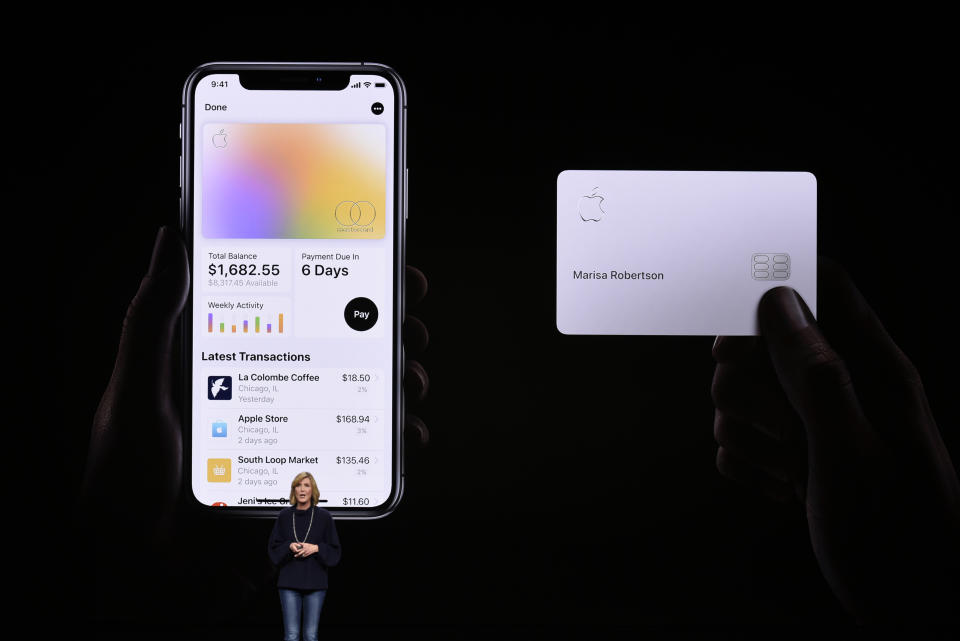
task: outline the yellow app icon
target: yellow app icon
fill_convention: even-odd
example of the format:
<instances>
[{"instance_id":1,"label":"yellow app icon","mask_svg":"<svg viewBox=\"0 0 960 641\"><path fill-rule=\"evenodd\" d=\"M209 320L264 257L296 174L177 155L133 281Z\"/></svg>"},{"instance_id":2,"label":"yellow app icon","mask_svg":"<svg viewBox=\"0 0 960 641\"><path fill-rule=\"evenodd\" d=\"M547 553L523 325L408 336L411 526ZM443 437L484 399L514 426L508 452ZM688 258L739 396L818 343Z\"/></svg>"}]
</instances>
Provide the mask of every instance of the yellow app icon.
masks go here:
<instances>
[{"instance_id":1,"label":"yellow app icon","mask_svg":"<svg viewBox=\"0 0 960 641\"><path fill-rule=\"evenodd\" d=\"M212 458L207 460L207 478L208 482L230 482L231 478L231 460L227 458Z\"/></svg>"}]
</instances>

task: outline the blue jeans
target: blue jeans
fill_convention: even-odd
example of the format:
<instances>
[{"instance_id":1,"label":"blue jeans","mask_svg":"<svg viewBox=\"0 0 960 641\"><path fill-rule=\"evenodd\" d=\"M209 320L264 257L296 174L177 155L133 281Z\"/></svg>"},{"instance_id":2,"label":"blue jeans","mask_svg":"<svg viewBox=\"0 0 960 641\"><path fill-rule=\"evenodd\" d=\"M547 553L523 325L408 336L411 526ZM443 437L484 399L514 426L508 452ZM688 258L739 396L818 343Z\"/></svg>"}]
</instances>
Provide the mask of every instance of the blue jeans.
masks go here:
<instances>
[{"instance_id":1,"label":"blue jeans","mask_svg":"<svg viewBox=\"0 0 960 641\"><path fill-rule=\"evenodd\" d=\"M284 641L299 641L301 625L301 609L303 613L303 641L317 641L319 618L326 590L303 590L283 588L279 588L279 592L282 609L284 633Z\"/></svg>"}]
</instances>

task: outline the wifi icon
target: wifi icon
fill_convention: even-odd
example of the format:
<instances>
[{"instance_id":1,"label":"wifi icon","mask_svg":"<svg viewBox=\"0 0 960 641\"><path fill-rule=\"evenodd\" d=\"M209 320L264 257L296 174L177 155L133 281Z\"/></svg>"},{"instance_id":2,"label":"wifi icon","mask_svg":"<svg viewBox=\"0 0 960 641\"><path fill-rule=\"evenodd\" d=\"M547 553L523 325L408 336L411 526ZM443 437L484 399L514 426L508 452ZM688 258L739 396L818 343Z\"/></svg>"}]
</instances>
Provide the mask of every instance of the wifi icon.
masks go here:
<instances>
[{"instance_id":1,"label":"wifi icon","mask_svg":"<svg viewBox=\"0 0 960 641\"><path fill-rule=\"evenodd\" d=\"M367 81L363 83L363 84L365 88L369 88L370 87L372 83L368 81Z\"/></svg>"}]
</instances>

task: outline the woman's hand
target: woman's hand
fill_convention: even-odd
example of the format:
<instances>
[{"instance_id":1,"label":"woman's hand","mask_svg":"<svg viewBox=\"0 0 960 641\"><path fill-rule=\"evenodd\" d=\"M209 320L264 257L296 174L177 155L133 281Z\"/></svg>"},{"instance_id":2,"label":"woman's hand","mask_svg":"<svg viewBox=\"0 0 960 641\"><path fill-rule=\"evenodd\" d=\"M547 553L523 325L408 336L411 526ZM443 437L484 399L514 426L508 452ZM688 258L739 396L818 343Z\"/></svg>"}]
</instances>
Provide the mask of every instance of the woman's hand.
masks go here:
<instances>
[{"instance_id":1,"label":"woman's hand","mask_svg":"<svg viewBox=\"0 0 960 641\"><path fill-rule=\"evenodd\" d=\"M113 373L94 417L85 472L75 511L83 527L91 528L90 538L99 541L118 527L150 532L159 540L170 531L181 491L183 454L182 429L174 396L174 334L191 285L187 250L180 233L167 226L158 231L148 271L127 310ZM407 359L403 381L407 409L415 410L427 394L430 382L423 367L416 359L425 349L429 341L426 327L417 317L407 315L403 329ZM115 496L118 488L129 482L131 460L137 461L137 473L143 473L155 486L149 506L137 505L129 510L115 510ZM408 307L412 308L426 295L427 279L419 269L406 266ZM414 443L425 445L430 437L423 420L409 412L405 418L406 431ZM136 551L137 542L131 539L124 552L112 546L105 551L119 560Z\"/></svg>"},{"instance_id":2,"label":"woman's hand","mask_svg":"<svg viewBox=\"0 0 960 641\"><path fill-rule=\"evenodd\" d=\"M292 552L296 555L299 553L302 548L303 544L295 542L291 542L290 546L289 547L291 551Z\"/></svg>"},{"instance_id":3,"label":"woman's hand","mask_svg":"<svg viewBox=\"0 0 960 641\"><path fill-rule=\"evenodd\" d=\"M309 556L317 552L319 548L316 544L303 543L301 548L294 556L304 558ZM291 545L297 545L296 543Z\"/></svg>"},{"instance_id":4,"label":"woman's hand","mask_svg":"<svg viewBox=\"0 0 960 641\"><path fill-rule=\"evenodd\" d=\"M719 445L717 465L723 475L752 485L782 501L794 494L804 504L812 548L826 581L844 606L861 622L902 621L957 621L960 520L960 484L930 408L917 370L895 343L844 270L822 257L817 266L822 327L795 291L781 286L764 293L757 310L762 337L720 337L713 349L717 364L712 391L717 410L714 431Z\"/></svg>"},{"instance_id":5,"label":"woman's hand","mask_svg":"<svg viewBox=\"0 0 960 641\"><path fill-rule=\"evenodd\" d=\"M404 432L408 443L415 443L421 447L429 442L429 430L422 419L408 410L415 410L422 404L429 388L429 378L426 371L419 361L415 360L423 354L429 342L429 334L423 322L415 316L408 314L404 317L403 336L406 358L403 386L406 400L407 411L404 423ZM425 275L417 268L407 265L405 270L407 298L407 309L414 309L423 300L428 288Z\"/></svg>"},{"instance_id":6,"label":"woman's hand","mask_svg":"<svg viewBox=\"0 0 960 641\"><path fill-rule=\"evenodd\" d=\"M121 524L138 532L148 532L161 540L171 524L181 488L183 448L179 410L174 401L175 381L173 371L175 330L189 291L189 262L186 248L178 232L164 226L157 234L149 268L125 315L115 366L94 418L84 479L76 508L83 527L90 527L92 540L103 540L106 534ZM150 479L152 491L149 506L136 504L127 509L116 510L113 496L130 482L130 461L137 461L136 474ZM119 546L102 546L103 553L116 560L139 550L141 542L123 536Z\"/></svg>"}]
</instances>

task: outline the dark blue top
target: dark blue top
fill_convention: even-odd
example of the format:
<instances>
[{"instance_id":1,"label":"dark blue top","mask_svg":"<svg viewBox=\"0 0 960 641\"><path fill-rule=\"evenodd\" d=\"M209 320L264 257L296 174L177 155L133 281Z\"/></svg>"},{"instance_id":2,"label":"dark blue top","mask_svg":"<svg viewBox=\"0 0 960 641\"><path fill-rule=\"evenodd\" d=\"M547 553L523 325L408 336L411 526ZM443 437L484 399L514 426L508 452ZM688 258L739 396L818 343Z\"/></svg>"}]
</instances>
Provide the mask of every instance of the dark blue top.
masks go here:
<instances>
[{"instance_id":1,"label":"dark blue top","mask_svg":"<svg viewBox=\"0 0 960 641\"><path fill-rule=\"evenodd\" d=\"M274 565L279 568L278 587L310 590L327 589L327 569L339 563L341 553L340 545L334 522L328 511L317 506L313 507L313 521L308 537L307 532L310 521L311 509L299 510L292 506L280 510L268 543L268 553ZM296 558L289 545L294 542L294 519L298 541L318 545L318 551L310 556Z\"/></svg>"}]
</instances>

